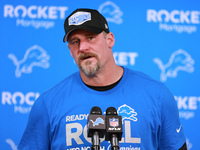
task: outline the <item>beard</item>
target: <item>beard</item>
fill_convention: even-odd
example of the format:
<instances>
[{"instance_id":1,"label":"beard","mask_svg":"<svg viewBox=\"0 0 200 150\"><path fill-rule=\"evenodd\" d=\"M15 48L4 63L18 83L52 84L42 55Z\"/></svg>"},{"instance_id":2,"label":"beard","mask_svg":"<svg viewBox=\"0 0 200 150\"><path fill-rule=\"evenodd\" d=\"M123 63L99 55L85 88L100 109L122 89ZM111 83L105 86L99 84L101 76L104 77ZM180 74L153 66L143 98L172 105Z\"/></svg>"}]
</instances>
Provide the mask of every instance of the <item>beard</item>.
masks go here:
<instances>
[{"instance_id":1,"label":"beard","mask_svg":"<svg viewBox=\"0 0 200 150\"><path fill-rule=\"evenodd\" d=\"M83 53L85 54L81 54L78 58L78 65L81 70L86 76L90 76L91 77L95 75L98 71L100 69L100 65L98 56L96 54L90 53ZM86 59L91 57L95 57L97 60L98 61L94 64L93 65L91 60L85 60ZM82 62L83 60L85 61L83 62Z\"/></svg>"}]
</instances>

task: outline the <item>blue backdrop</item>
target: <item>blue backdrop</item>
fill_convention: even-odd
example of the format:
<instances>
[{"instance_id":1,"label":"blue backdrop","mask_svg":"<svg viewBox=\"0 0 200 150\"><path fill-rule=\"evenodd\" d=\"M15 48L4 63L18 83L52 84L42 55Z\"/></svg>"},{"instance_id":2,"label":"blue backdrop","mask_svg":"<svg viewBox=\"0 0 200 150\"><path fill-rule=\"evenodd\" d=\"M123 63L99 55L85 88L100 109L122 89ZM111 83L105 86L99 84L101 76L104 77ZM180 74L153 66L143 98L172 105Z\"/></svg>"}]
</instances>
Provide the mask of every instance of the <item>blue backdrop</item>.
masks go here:
<instances>
[{"instance_id":1,"label":"blue backdrop","mask_svg":"<svg viewBox=\"0 0 200 150\"><path fill-rule=\"evenodd\" d=\"M77 8L89 8L98 9L106 18L111 30L114 34L116 39L116 43L113 49L114 56L117 64L146 73L155 79L165 83L174 95L176 99L181 121L183 125L189 150L199 150L200 127L200 87L200 46L199 42L200 38L200 1L196 0L174 0L162 1L156 0L152 1L144 0L140 1L116 0L109 1L103 0L96 1L82 0L73 1L71 0L47 0L49 1L29 0L24 1L18 0L0 0L0 18L1 22L0 33L0 51L1 49L0 62L1 68L0 89L1 98L0 105L0 149L5 150L15 150L19 142L25 128L30 110L36 98L43 92L47 90L65 78L65 77L78 70L70 54L66 44L62 42L64 34L64 20L71 12Z\"/></svg>"}]
</instances>

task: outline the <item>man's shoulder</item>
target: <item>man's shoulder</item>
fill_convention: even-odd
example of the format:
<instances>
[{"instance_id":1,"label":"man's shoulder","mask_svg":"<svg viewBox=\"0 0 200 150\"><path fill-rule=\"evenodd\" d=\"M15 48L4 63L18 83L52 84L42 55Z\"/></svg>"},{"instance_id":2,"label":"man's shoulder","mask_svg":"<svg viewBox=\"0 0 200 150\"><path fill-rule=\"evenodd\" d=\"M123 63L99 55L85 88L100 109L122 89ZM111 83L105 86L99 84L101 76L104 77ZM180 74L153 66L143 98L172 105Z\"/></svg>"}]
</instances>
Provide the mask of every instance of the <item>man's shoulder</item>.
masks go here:
<instances>
[{"instance_id":1,"label":"man's shoulder","mask_svg":"<svg viewBox=\"0 0 200 150\"><path fill-rule=\"evenodd\" d=\"M62 103L64 99L65 96L66 98L68 93L69 94L72 87L72 86L76 86L78 83L77 78L79 74L77 72L67 77L57 84L51 88L41 94L35 102L37 105L41 105L45 104L47 107L48 108L52 108L49 106L52 106L58 103L61 105L60 103Z\"/></svg>"},{"instance_id":2,"label":"man's shoulder","mask_svg":"<svg viewBox=\"0 0 200 150\"><path fill-rule=\"evenodd\" d=\"M128 68L124 68L125 72L126 72L127 76L133 78L143 80L145 81L146 79L146 81L158 83L158 84L161 83L161 82L154 79L145 73L144 72L132 70Z\"/></svg>"},{"instance_id":3,"label":"man's shoulder","mask_svg":"<svg viewBox=\"0 0 200 150\"><path fill-rule=\"evenodd\" d=\"M77 79L79 74L80 73L76 72L72 74L67 77L60 82L58 83L54 86L43 93L44 96L48 95L52 95L53 93L53 95L61 93L64 91L66 91L66 90L71 88L71 86L77 83Z\"/></svg>"},{"instance_id":4,"label":"man's shoulder","mask_svg":"<svg viewBox=\"0 0 200 150\"><path fill-rule=\"evenodd\" d=\"M139 88L139 87L143 87L151 89L165 89L166 87L163 83L159 81L154 79L145 73L140 71L137 71L125 68L125 80L123 81L130 83L128 84L132 83L132 85Z\"/></svg>"}]
</instances>

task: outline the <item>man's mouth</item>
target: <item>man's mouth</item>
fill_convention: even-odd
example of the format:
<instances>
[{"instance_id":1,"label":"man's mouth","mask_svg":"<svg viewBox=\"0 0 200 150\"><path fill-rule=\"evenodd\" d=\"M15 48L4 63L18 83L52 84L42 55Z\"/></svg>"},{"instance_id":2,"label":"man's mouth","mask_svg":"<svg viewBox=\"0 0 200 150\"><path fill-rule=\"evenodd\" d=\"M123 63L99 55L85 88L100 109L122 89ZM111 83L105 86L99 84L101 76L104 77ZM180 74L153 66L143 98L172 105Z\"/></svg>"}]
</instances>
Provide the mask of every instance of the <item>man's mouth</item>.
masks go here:
<instances>
[{"instance_id":1,"label":"man's mouth","mask_svg":"<svg viewBox=\"0 0 200 150\"><path fill-rule=\"evenodd\" d=\"M86 57L81 58L83 59L83 60L91 58L93 56L88 56Z\"/></svg>"},{"instance_id":2,"label":"man's mouth","mask_svg":"<svg viewBox=\"0 0 200 150\"><path fill-rule=\"evenodd\" d=\"M96 57L96 55L92 53L85 53L87 54L82 54L79 56L79 60L86 60L91 58Z\"/></svg>"}]
</instances>

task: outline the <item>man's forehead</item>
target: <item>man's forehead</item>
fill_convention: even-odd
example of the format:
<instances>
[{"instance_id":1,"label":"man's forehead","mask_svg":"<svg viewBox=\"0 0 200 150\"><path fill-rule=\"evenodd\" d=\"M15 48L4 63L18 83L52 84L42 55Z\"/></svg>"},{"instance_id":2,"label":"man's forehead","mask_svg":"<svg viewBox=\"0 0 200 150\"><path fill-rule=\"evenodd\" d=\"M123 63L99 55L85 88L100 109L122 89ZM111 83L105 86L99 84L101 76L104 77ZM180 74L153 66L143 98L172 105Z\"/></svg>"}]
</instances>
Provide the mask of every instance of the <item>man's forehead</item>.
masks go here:
<instances>
[{"instance_id":1,"label":"man's forehead","mask_svg":"<svg viewBox=\"0 0 200 150\"><path fill-rule=\"evenodd\" d=\"M81 35L85 36L94 35L99 35L97 34L92 32L84 29L77 29L73 31L72 31L69 36L68 38L69 40L75 36Z\"/></svg>"}]
</instances>

